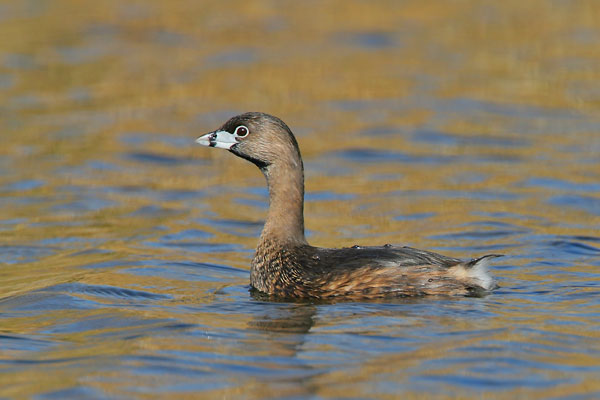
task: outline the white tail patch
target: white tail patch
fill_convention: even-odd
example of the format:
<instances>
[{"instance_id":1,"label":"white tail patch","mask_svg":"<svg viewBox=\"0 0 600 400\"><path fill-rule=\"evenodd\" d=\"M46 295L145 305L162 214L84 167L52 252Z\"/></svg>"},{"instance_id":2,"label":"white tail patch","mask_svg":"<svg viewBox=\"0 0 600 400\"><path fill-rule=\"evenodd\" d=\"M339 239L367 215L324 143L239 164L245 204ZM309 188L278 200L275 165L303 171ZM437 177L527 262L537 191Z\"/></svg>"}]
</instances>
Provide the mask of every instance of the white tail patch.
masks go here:
<instances>
[{"instance_id":1,"label":"white tail patch","mask_svg":"<svg viewBox=\"0 0 600 400\"><path fill-rule=\"evenodd\" d=\"M467 282L470 284L478 286L486 290L493 290L496 286L495 280L489 273L488 269L489 261L493 258L501 256L499 255L487 255L480 258L464 263L459 264L449 269L449 273L459 280Z\"/></svg>"}]
</instances>

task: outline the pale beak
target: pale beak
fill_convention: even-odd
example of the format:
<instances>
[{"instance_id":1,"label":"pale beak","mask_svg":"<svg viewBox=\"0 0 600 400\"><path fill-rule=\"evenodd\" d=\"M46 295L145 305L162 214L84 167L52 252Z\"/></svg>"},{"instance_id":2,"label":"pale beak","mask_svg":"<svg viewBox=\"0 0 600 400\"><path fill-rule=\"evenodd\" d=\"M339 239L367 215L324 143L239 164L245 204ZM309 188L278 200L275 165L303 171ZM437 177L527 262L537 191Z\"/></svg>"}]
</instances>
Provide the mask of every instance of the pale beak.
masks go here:
<instances>
[{"instance_id":1,"label":"pale beak","mask_svg":"<svg viewBox=\"0 0 600 400\"><path fill-rule=\"evenodd\" d=\"M196 143L204 146L221 148L226 149L230 149L234 145L238 143L234 135L226 131L219 130L204 135L196 139Z\"/></svg>"}]
</instances>

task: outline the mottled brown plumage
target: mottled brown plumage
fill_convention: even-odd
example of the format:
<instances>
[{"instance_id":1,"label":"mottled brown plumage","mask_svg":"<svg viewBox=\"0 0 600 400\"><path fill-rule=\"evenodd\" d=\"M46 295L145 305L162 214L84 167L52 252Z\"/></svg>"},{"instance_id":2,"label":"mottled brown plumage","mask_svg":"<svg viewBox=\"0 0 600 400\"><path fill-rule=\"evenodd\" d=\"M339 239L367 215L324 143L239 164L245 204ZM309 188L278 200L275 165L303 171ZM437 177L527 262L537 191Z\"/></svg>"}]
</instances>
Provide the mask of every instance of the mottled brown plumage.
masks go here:
<instances>
[{"instance_id":1,"label":"mottled brown plumage","mask_svg":"<svg viewBox=\"0 0 600 400\"><path fill-rule=\"evenodd\" d=\"M258 166L266 177L269 190L269 210L251 266L251 285L259 291L272 295L293 298L371 298L431 295L467 295L480 294L493 289L496 285L486 270L488 260L499 255L488 255L468 262L423 250L387 245L379 247L358 247L335 249L319 248L308 244L304 235L303 201L304 193L303 165L297 142L288 126L278 118L262 113L247 113L231 118L220 128L199 138L197 142L207 146L224 148Z\"/></svg>"}]
</instances>

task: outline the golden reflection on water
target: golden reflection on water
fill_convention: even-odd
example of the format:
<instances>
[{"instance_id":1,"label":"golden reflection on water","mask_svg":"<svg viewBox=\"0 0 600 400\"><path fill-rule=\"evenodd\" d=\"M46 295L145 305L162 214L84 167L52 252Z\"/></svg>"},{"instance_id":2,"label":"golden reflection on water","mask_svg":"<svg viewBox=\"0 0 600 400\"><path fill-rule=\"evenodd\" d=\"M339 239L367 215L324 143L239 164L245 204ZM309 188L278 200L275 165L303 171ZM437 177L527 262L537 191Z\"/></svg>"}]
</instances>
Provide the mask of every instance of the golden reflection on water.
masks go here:
<instances>
[{"instance_id":1,"label":"golden reflection on water","mask_svg":"<svg viewBox=\"0 0 600 400\"><path fill-rule=\"evenodd\" d=\"M76 292L75 297L94 304L77 311L81 326L57 333L54 328L73 319L73 309L50 308L41 318L16 315L2 320L1 334L30 336L59 343L26 357L48 363L1 372L0 396L25 397L79 385L81 376L106 395L154 397L131 388L168 386L170 375L124 373L111 367L121 357L167 351L290 357L302 348L305 333L337 328L331 320L312 320L316 311L301 307L278 319L236 309L222 315L201 306L230 301L235 308L248 278L236 275L226 282L137 273L130 269L150 267L154 261L215 263L245 270L257 238L221 229L210 220L263 221L265 196L244 190L265 185L256 168L224 152L195 147L192 140L238 111L262 110L282 117L297 134L305 161L308 193L333 193L349 197L307 201L305 215L312 242L325 246L395 243L431 248L448 247L451 255L467 257L458 238L441 240L437 235L459 234L487 215L502 214L501 221L547 236L597 236L600 215L539 200L550 194L521 183L531 177L549 178L585 186L599 183L597 120L585 121L599 111L600 51L596 45L600 15L596 2L509 1L505 2L334 1L314 2L163 2L154 0L142 2L0 1L0 118L2 133L0 187L7 188L0 216L6 227L0 231L3 246L39 246L37 259L21 258L0 267L0 298L54 296L43 289L74 283L140 290L166 296L143 308L118 307L114 298ZM470 341L462 337L393 354L366 355L364 363L351 370L334 368L291 384L264 382L258 375L232 375L231 385L202 393L209 397L346 396L349 389L367 396L375 377L387 374L398 381L398 370L420 369L424 360L444 360ZM510 305L482 299L481 308L495 315L485 320L490 340L527 343L515 319L542 331L581 336L581 346L594 347L594 330L586 318L569 312L587 298L554 306L570 324L557 325L545 314L533 314L537 301L521 297ZM553 255L520 255L519 239L510 238L510 266L495 271L510 285L558 287L569 279L525 268L551 259ZM586 371L578 378L548 389L515 386L494 396L540 398L600 391L597 381ZM212 234L207 244L238 243L239 249L201 253L156 245L163 235L198 228ZM414 156L453 159L448 163L358 162L338 159L348 149L372 149ZM407 327L444 326L449 332L478 330L478 324L470 319L436 316L433 323L407 313ZM598 356L580 351L574 354L547 353L533 356L538 362L564 363L577 367L598 365ZM146 335L167 325L168 321L207 327L207 336L174 340L170 335ZM210 327L252 334L243 350L210 337ZM103 318L131 320L132 339L124 340L120 330L92 323ZM414 140L431 128L462 139L455 143ZM434 374L451 375L457 364L435 364ZM377 325L378 333L398 337L398 325ZM22 357L21 350L0 349L3 361ZM491 146L482 140L512 140L523 145ZM336 157L334 173L323 172L325 161ZM165 163L142 161L147 154L166 157ZM392 129L395 134L367 135L363 131ZM504 244L501 237L478 242L489 246ZM578 272L594 274L593 266L577 265ZM160 207L160 211L135 216L140 209ZM565 371L543 372L560 381ZM191 310L174 316L174 308L185 305ZM113 261L111 268L83 267ZM75 369L64 360L82 357ZM426 219L395 218L430 213ZM129 358L132 370L144 362ZM447 397L473 395L457 390ZM298 338L281 332L297 329ZM395 384L411 383L408 374ZM413 197L418 190L435 195ZM410 387L405 397L420 395ZM72 247L59 241L73 237ZM326 353L333 346L324 344L319 349ZM493 194L485 200L472 194ZM538 331L532 341L544 342ZM598 189L588 194L598 201ZM376 392L383 398L395 395Z\"/></svg>"}]
</instances>

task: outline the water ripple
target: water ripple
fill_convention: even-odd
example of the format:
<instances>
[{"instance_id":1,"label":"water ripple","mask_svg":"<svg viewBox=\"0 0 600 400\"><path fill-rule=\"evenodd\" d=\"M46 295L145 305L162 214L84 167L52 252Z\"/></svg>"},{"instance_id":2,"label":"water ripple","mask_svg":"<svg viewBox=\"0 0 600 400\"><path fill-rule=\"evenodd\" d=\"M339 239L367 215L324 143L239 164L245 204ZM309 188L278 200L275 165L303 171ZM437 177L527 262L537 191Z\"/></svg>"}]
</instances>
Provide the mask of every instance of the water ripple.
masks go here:
<instances>
[{"instance_id":1,"label":"water ripple","mask_svg":"<svg viewBox=\"0 0 600 400\"><path fill-rule=\"evenodd\" d=\"M589 196L572 194L566 195L554 196L550 198L548 202L553 205L562 207L575 208L593 215L600 216L600 198L593 197Z\"/></svg>"},{"instance_id":2,"label":"water ripple","mask_svg":"<svg viewBox=\"0 0 600 400\"><path fill-rule=\"evenodd\" d=\"M387 162L410 163L418 163L433 164L446 163L452 161L453 157L441 155L419 156L399 152L374 149L354 148L330 153L328 156L338 157L347 161L363 163L382 163Z\"/></svg>"},{"instance_id":3,"label":"water ripple","mask_svg":"<svg viewBox=\"0 0 600 400\"><path fill-rule=\"evenodd\" d=\"M127 300L132 302L139 301L152 301L167 300L172 298L171 296L149 292L124 288L105 285L92 285L80 283L64 283L43 290L46 292L53 292L79 294L93 295L93 296L116 299Z\"/></svg>"}]
</instances>

